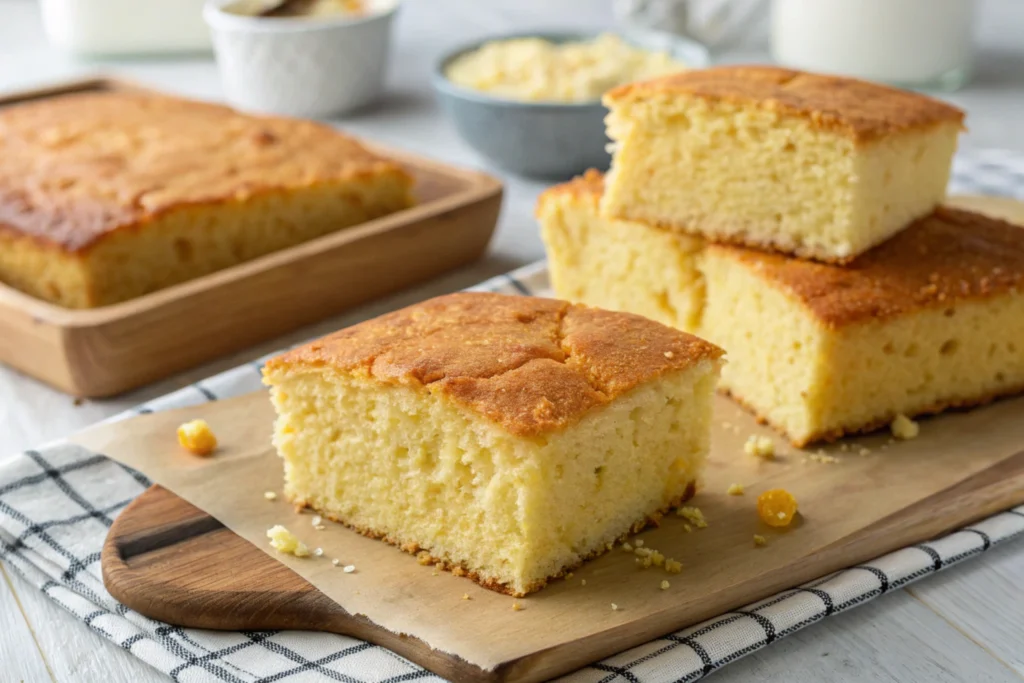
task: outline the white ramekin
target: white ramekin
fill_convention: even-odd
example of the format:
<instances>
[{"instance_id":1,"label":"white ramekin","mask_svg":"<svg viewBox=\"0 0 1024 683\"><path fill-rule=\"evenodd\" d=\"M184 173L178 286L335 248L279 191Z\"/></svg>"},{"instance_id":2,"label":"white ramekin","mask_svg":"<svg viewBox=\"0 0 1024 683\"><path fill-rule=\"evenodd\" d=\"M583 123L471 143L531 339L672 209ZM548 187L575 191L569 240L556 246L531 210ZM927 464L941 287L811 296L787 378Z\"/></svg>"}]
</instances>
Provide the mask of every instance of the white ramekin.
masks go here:
<instances>
[{"instance_id":1,"label":"white ramekin","mask_svg":"<svg viewBox=\"0 0 1024 683\"><path fill-rule=\"evenodd\" d=\"M266 18L239 15L226 12L221 8L235 0L207 0L203 14L211 30L215 52L226 97L233 106L249 111L298 117L325 118L345 113L370 103L382 93L390 47L391 24L399 4L397 0L379 0L371 5L371 12L364 16L338 19Z\"/></svg>"}]
</instances>

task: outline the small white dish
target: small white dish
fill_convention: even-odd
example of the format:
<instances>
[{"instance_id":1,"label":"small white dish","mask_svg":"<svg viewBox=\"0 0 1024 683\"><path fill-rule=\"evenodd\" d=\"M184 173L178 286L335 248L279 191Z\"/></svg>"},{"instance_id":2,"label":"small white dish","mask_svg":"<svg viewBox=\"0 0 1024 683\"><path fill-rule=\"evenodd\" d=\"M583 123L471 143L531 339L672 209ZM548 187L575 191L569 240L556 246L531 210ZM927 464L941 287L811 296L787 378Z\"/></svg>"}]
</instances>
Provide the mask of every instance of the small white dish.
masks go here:
<instances>
[{"instance_id":1,"label":"small white dish","mask_svg":"<svg viewBox=\"0 0 1024 683\"><path fill-rule=\"evenodd\" d=\"M366 15L310 18L303 17L271 18L234 14L223 9L238 0L207 0L203 13L209 27L226 97L233 106L248 111L297 117L324 118L343 114L373 102L382 93L390 48L392 22L399 5L398 0L371 0Z\"/></svg>"}]
</instances>

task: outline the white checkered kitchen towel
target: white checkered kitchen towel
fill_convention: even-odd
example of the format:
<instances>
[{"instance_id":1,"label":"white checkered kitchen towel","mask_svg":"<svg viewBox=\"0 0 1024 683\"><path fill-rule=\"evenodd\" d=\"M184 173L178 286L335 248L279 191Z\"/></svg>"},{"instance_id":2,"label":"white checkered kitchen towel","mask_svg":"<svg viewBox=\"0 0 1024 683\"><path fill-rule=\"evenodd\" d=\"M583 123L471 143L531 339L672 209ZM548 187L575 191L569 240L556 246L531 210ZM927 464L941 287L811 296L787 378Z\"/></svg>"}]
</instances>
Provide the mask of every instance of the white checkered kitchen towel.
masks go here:
<instances>
[{"instance_id":1,"label":"white checkered kitchen towel","mask_svg":"<svg viewBox=\"0 0 1024 683\"><path fill-rule=\"evenodd\" d=\"M113 518L150 484L144 476L98 454L63 443L20 454L0 465L0 559L90 628L176 680L241 682L339 680L354 683L438 678L383 648L339 635L301 632L217 632L179 628L150 620L116 602L104 589L100 574L100 549ZM937 540L901 550L799 587L596 663L567 677L570 681L693 681L724 665L808 625L983 552L1015 536L1024 535L1024 505ZM1024 157L994 150L961 154L956 160L952 191L1024 197ZM239 367L136 408L137 413L187 406L256 390L260 387L259 362ZM544 264L535 264L482 284L478 289L526 294L543 292L548 285Z\"/></svg>"}]
</instances>

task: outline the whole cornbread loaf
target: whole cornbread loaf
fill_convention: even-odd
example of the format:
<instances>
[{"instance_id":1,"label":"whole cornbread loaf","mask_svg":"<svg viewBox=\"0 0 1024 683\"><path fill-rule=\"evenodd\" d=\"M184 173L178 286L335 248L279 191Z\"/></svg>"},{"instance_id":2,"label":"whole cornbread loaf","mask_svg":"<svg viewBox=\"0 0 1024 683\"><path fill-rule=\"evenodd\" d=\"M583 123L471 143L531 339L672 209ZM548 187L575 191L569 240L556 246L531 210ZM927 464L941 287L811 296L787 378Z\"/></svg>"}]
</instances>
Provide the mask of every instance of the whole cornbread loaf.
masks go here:
<instances>
[{"instance_id":1,"label":"whole cornbread loaf","mask_svg":"<svg viewBox=\"0 0 1024 683\"><path fill-rule=\"evenodd\" d=\"M66 95L0 109L0 281L42 299L72 308L89 308L119 302L193 278L410 206L412 178L397 164L373 154L356 141L324 125L308 121L248 116L221 106L144 93L115 91Z\"/></svg>"}]
</instances>

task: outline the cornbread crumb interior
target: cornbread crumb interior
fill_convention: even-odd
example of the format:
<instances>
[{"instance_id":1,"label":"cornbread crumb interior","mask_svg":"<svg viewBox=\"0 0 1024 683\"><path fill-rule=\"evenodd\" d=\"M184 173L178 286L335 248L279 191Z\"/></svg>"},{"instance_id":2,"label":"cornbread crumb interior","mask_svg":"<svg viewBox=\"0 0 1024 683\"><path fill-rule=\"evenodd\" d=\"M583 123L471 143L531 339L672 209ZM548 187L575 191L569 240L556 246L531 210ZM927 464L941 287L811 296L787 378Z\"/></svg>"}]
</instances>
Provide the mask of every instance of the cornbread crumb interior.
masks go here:
<instances>
[{"instance_id":1,"label":"cornbread crumb interior","mask_svg":"<svg viewBox=\"0 0 1024 683\"><path fill-rule=\"evenodd\" d=\"M375 155L353 139L316 122L245 115L227 107L152 94L113 91L64 95L4 108L0 113L0 281L38 298L70 308L89 308L120 302L222 269L410 206L412 179L398 164Z\"/></svg>"},{"instance_id":2,"label":"cornbread crumb interior","mask_svg":"<svg viewBox=\"0 0 1024 683\"><path fill-rule=\"evenodd\" d=\"M930 213L943 198L963 117L962 111L926 96L851 79L810 74L766 66L725 66L682 73L614 89L606 95L608 135L614 140L614 158L601 211L610 218L639 220L724 241L775 249L825 261L846 261L887 239L911 221Z\"/></svg>"},{"instance_id":3,"label":"cornbread crumb interior","mask_svg":"<svg viewBox=\"0 0 1024 683\"><path fill-rule=\"evenodd\" d=\"M442 297L357 325L267 362L264 373L279 415L274 441L285 462L285 495L295 503L413 552L427 551L436 563L492 587L521 597L590 556L610 549L614 541L691 495L708 449L711 403L721 351L704 341L637 316L592 309L552 300L468 292Z\"/></svg>"}]
</instances>

